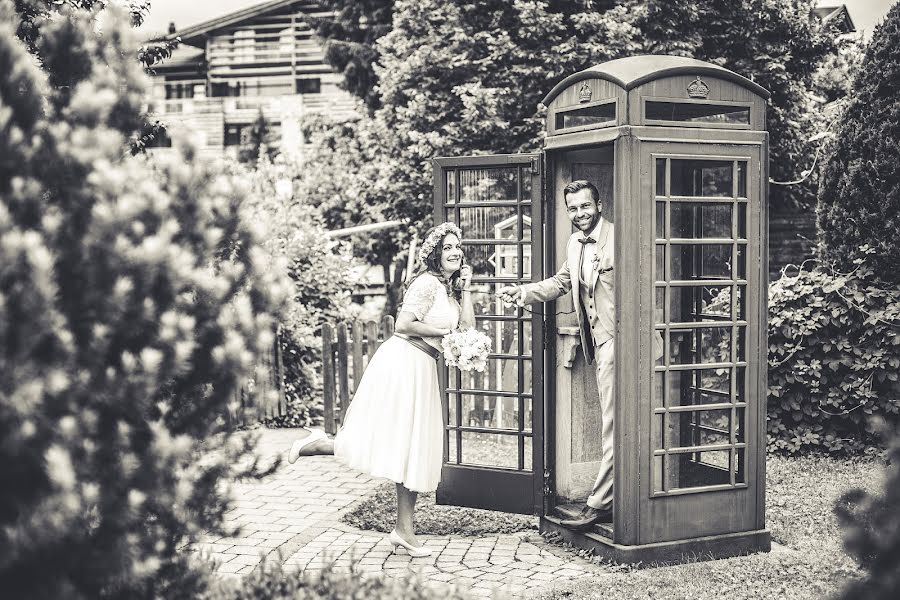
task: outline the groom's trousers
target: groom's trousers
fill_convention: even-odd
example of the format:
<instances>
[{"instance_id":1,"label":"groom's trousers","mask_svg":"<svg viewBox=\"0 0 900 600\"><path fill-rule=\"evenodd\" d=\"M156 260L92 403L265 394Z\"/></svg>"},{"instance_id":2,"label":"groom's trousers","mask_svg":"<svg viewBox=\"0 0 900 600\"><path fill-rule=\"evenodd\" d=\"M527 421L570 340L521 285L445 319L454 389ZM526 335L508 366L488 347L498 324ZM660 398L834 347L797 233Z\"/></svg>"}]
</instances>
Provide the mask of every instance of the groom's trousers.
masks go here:
<instances>
[{"instance_id":1,"label":"groom's trousers","mask_svg":"<svg viewBox=\"0 0 900 600\"><path fill-rule=\"evenodd\" d=\"M599 471L590 495L587 501L588 506L598 509L611 509L613 500L614 440L614 399L613 395L615 363L614 356L614 338L595 347L595 365L600 404L601 420L601 448L602 452Z\"/></svg>"}]
</instances>

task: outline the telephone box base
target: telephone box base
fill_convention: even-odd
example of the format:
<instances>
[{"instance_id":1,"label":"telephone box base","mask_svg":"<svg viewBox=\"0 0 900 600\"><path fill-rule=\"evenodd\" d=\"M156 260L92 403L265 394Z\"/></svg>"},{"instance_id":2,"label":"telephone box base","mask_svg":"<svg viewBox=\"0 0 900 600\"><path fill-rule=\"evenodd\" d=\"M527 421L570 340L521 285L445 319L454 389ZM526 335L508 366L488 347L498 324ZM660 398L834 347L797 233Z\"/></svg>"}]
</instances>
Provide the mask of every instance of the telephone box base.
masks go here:
<instances>
[{"instance_id":1,"label":"telephone box base","mask_svg":"<svg viewBox=\"0 0 900 600\"><path fill-rule=\"evenodd\" d=\"M596 555L615 563L624 564L634 564L641 563L647 566L657 563L681 563L726 558L760 552L768 552L771 548L771 537L768 529L753 531L631 546L614 543L608 535L610 531L607 525L585 532L578 532L562 526L559 517L547 516L540 519L540 533L556 533L566 542L578 548L590 550Z\"/></svg>"}]
</instances>

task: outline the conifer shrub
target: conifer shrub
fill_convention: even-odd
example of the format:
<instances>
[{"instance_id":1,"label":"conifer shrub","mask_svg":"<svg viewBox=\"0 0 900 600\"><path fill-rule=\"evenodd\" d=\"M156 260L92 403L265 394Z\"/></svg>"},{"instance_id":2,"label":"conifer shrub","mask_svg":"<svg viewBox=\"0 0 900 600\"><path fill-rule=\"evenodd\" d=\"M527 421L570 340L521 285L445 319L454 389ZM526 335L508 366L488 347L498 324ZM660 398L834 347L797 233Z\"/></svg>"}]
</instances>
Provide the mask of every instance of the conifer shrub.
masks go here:
<instances>
[{"instance_id":1,"label":"conifer shrub","mask_svg":"<svg viewBox=\"0 0 900 600\"><path fill-rule=\"evenodd\" d=\"M129 152L129 140L140 128L146 82L125 17L114 10L97 13L64 9L53 19L35 19L34 57L14 35L18 19L9 2L0 1L0 462L0 594L5 598L103 599L196 598L207 586L206 575L182 548L204 531L220 531L229 499L222 489L230 476L259 474L250 439L230 433L225 426L236 386L247 377L259 351L272 343L273 322L289 283L270 275L253 231L241 217L241 205L249 190L244 182L198 163L188 147L153 165Z\"/></svg>"},{"instance_id":2,"label":"conifer shrub","mask_svg":"<svg viewBox=\"0 0 900 600\"><path fill-rule=\"evenodd\" d=\"M887 282L900 282L900 161L897 156L900 145L900 5L895 4L881 25L877 27L867 48L852 88L853 94L843 115L831 156L823 168L817 208L820 258L840 270L849 271L860 246L867 245L875 250L868 259L877 276Z\"/></svg>"}]
</instances>

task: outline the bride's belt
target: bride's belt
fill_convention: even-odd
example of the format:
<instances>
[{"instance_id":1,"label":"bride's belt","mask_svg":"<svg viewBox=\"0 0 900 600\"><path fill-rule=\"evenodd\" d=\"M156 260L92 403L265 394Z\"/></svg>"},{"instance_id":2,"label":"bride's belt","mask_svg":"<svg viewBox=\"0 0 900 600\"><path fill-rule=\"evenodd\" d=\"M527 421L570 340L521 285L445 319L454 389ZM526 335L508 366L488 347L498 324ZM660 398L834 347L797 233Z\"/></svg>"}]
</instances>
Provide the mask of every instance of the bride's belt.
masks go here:
<instances>
[{"instance_id":1,"label":"bride's belt","mask_svg":"<svg viewBox=\"0 0 900 600\"><path fill-rule=\"evenodd\" d=\"M393 333L394 337L400 338L424 352L437 361L440 357L440 352L432 346L419 337L409 336L403 334Z\"/></svg>"}]
</instances>

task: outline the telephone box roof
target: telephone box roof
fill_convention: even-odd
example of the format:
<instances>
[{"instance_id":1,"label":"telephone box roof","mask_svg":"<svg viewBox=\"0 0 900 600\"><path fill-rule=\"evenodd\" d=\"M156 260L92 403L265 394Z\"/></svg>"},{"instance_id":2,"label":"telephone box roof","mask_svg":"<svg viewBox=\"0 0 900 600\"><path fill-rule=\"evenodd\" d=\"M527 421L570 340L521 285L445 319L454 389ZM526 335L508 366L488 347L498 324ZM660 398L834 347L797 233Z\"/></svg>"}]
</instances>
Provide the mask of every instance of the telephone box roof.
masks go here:
<instances>
[{"instance_id":1,"label":"telephone box roof","mask_svg":"<svg viewBox=\"0 0 900 600\"><path fill-rule=\"evenodd\" d=\"M695 59L676 56L660 55L639 55L609 61L570 75L558 83L542 101L546 107L565 89L577 82L588 79L602 79L612 82L627 91L648 82L661 78L683 74L700 76L706 75L735 83L768 100L770 93L764 88L750 80L730 70L711 63Z\"/></svg>"}]
</instances>

